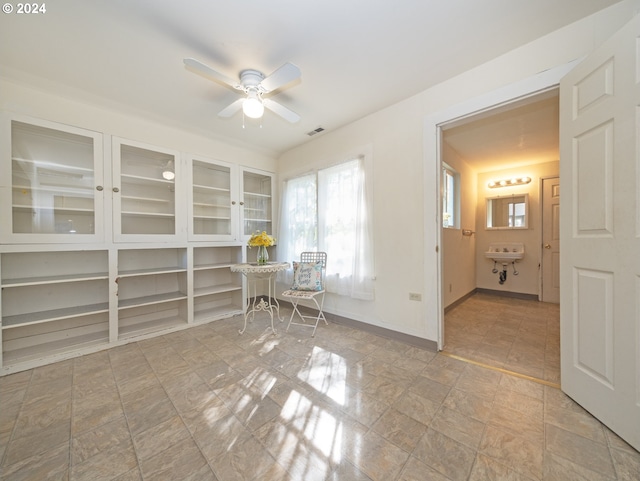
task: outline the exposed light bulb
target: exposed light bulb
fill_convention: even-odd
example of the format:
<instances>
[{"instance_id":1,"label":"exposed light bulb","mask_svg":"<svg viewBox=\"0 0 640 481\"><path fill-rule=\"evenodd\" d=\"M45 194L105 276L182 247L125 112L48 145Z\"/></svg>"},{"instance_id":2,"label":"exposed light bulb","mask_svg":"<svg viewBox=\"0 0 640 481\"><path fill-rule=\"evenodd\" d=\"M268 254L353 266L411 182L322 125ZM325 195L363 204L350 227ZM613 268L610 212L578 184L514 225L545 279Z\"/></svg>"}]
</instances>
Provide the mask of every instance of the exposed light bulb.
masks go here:
<instances>
[{"instance_id":1,"label":"exposed light bulb","mask_svg":"<svg viewBox=\"0 0 640 481\"><path fill-rule=\"evenodd\" d=\"M166 180L170 181L175 179L174 164L172 160L169 160L166 165L162 173L162 177Z\"/></svg>"},{"instance_id":2,"label":"exposed light bulb","mask_svg":"<svg viewBox=\"0 0 640 481\"><path fill-rule=\"evenodd\" d=\"M262 117L264 112L264 106L261 100L258 95L255 91L249 91L247 97L243 103L243 113L248 117L256 119Z\"/></svg>"}]
</instances>

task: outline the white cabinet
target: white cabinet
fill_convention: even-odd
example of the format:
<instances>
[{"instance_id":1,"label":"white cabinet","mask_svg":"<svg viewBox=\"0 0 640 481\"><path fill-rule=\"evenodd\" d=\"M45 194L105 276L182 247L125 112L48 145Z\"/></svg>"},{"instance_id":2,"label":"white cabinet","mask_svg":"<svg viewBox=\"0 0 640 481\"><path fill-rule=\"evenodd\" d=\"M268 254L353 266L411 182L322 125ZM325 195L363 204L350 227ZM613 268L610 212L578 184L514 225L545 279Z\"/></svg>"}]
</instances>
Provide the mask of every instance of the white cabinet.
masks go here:
<instances>
[{"instance_id":1,"label":"white cabinet","mask_svg":"<svg viewBox=\"0 0 640 481\"><path fill-rule=\"evenodd\" d=\"M38 358L101 343L107 343L109 339L109 322L108 253L105 249L84 251L14 252L0 254L0 282L2 290L1 306L2 310L1 324L2 328L2 364L6 365Z\"/></svg>"},{"instance_id":2,"label":"white cabinet","mask_svg":"<svg viewBox=\"0 0 640 481\"><path fill-rule=\"evenodd\" d=\"M274 176L270 173L197 157L190 157L187 162L190 170L189 215L189 239L197 241L226 241L245 240L256 231L273 233L273 206Z\"/></svg>"},{"instance_id":3,"label":"white cabinet","mask_svg":"<svg viewBox=\"0 0 640 481\"><path fill-rule=\"evenodd\" d=\"M0 375L13 372L202 323L241 314L245 300L242 274L231 272L231 265L244 262L246 239L257 230L273 234L274 177L271 173L219 161L215 161L79 128L2 113L0 137Z\"/></svg>"},{"instance_id":4,"label":"white cabinet","mask_svg":"<svg viewBox=\"0 0 640 481\"><path fill-rule=\"evenodd\" d=\"M185 235L183 208L177 205L177 199L184 199L182 171L179 153L174 151L114 137L112 144L113 170L113 221L115 241L151 242L158 241L169 241L181 239Z\"/></svg>"},{"instance_id":5,"label":"white cabinet","mask_svg":"<svg viewBox=\"0 0 640 481\"><path fill-rule=\"evenodd\" d=\"M243 241L256 231L265 231L273 235L274 177L272 173L197 157L188 157L188 176L179 152L117 137L112 137L110 163L104 161L103 134L41 120L12 117L5 115L3 119L1 157L12 161L0 162L0 210L3 220L0 224L0 243L7 244L85 243L105 241L105 232L111 232L114 242L170 242L190 240L205 241ZM104 172L110 164L111 176L105 180ZM110 203L105 206L105 192Z\"/></svg>"},{"instance_id":6,"label":"white cabinet","mask_svg":"<svg viewBox=\"0 0 640 481\"><path fill-rule=\"evenodd\" d=\"M238 225L238 186L236 165L219 162L193 157L188 159L191 184L189 200L189 239L194 240L202 240L223 241L236 240Z\"/></svg>"},{"instance_id":7,"label":"white cabinet","mask_svg":"<svg viewBox=\"0 0 640 481\"><path fill-rule=\"evenodd\" d=\"M241 177L242 181L241 218L242 238L246 239L251 235L257 231L266 231L268 234L273 235L273 203L274 179L273 174L253 169L243 168Z\"/></svg>"},{"instance_id":8,"label":"white cabinet","mask_svg":"<svg viewBox=\"0 0 640 481\"><path fill-rule=\"evenodd\" d=\"M242 246L230 246L226 247L193 247L193 302L194 322L201 322L207 320L231 316L243 313L243 285L241 274L231 272L230 266L242 262Z\"/></svg>"},{"instance_id":9,"label":"white cabinet","mask_svg":"<svg viewBox=\"0 0 640 481\"><path fill-rule=\"evenodd\" d=\"M102 241L104 234L103 204L104 200L102 134L78 128L42 121L4 115L2 119L0 177L0 207L3 219L0 225L0 243L45 243L49 242L82 243Z\"/></svg>"},{"instance_id":10,"label":"white cabinet","mask_svg":"<svg viewBox=\"0 0 640 481\"><path fill-rule=\"evenodd\" d=\"M162 248L160 249L126 249L118 251L117 297L118 301L118 338L121 339L178 326L188 322L187 261L187 248Z\"/></svg>"}]
</instances>

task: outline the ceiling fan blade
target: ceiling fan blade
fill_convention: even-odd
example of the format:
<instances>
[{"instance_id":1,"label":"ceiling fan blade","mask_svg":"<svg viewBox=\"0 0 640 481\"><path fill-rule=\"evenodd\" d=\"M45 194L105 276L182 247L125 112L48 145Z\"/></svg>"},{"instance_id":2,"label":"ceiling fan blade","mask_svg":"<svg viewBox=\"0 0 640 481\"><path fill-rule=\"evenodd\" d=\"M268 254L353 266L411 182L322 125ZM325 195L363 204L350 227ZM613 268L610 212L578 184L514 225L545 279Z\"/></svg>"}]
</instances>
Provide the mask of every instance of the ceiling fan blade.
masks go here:
<instances>
[{"instance_id":1,"label":"ceiling fan blade","mask_svg":"<svg viewBox=\"0 0 640 481\"><path fill-rule=\"evenodd\" d=\"M280 104L270 99L263 99L264 106L270 110L283 118L291 123L295 123L299 121L301 117L296 113Z\"/></svg>"},{"instance_id":2,"label":"ceiling fan blade","mask_svg":"<svg viewBox=\"0 0 640 481\"><path fill-rule=\"evenodd\" d=\"M241 109L245 98L239 98L221 111L218 114L219 117L227 118L232 116Z\"/></svg>"},{"instance_id":3,"label":"ceiling fan blade","mask_svg":"<svg viewBox=\"0 0 640 481\"><path fill-rule=\"evenodd\" d=\"M185 58L183 61L186 66L192 71L206 78L223 83L237 89L242 90L242 86L236 81L214 70L208 66L197 60L192 58Z\"/></svg>"},{"instance_id":4,"label":"ceiling fan blade","mask_svg":"<svg viewBox=\"0 0 640 481\"><path fill-rule=\"evenodd\" d=\"M286 63L260 82L260 84L265 93L273 91L301 77L301 70L295 65L290 63Z\"/></svg>"}]
</instances>

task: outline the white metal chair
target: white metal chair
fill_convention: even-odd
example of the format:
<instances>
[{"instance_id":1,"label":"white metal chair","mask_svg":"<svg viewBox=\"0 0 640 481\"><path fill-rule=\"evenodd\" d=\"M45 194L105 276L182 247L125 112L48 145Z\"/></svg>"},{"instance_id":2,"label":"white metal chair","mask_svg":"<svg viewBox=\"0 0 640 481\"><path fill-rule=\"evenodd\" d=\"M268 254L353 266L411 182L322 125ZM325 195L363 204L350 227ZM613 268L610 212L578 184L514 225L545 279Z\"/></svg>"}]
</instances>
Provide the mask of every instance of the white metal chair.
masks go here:
<instances>
[{"instance_id":1,"label":"white metal chair","mask_svg":"<svg viewBox=\"0 0 640 481\"><path fill-rule=\"evenodd\" d=\"M288 331L291 325L298 325L308 327L313 327L312 337L314 337L318 324L321 318L327 326L328 324L323 311L323 307L325 292L325 288L324 284L325 280L327 256L325 252L301 252L300 263L294 262L294 282L291 289L284 291L281 296L287 299L292 303L293 309L286 331ZM310 300L314 302L318 311L317 315L303 315L299 309L299 303L306 300ZM305 322L305 320L311 320L311 322ZM293 321L296 316L296 322Z\"/></svg>"}]
</instances>

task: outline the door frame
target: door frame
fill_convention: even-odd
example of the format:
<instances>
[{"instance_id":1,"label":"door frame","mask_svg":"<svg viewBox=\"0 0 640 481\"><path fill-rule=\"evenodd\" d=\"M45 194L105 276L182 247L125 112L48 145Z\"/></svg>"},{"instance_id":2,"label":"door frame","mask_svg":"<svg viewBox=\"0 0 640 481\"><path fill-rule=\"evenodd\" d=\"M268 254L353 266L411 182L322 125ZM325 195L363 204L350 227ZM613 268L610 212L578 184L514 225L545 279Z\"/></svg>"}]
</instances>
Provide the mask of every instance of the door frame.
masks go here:
<instances>
[{"instance_id":1,"label":"door frame","mask_svg":"<svg viewBox=\"0 0 640 481\"><path fill-rule=\"evenodd\" d=\"M442 168L442 131L444 127L463 122L472 117L548 91L557 88L560 81L581 59L570 62L550 69L528 78L499 89L468 100L426 117L424 124L424 192L431 192L435 196L436 214L433 223L429 221L427 215L433 207L434 198L428 195L424 195L424 210L425 214L424 231L425 262L424 277L425 293L430 287L436 294L429 298L435 302L423 302L423 320L436 319L436 337L438 351L444 348L444 323L442 253L442 210L440 173ZM435 154L435 163L431 160ZM429 268L435 264L436 269Z\"/></svg>"}]
</instances>

